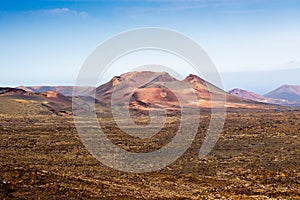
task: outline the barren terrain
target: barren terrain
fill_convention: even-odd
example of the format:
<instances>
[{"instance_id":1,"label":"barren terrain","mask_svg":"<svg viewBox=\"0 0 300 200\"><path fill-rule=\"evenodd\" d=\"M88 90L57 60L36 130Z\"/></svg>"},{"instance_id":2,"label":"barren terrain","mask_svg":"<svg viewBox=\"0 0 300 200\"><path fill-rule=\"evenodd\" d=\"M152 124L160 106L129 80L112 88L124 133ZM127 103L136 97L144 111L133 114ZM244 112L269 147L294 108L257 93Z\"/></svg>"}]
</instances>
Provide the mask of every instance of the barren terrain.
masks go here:
<instances>
[{"instance_id":1,"label":"barren terrain","mask_svg":"<svg viewBox=\"0 0 300 200\"><path fill-rule=\"evenodd\" d=\"M140 174L120 172L103 165L92 156L81 142L75 128L72 116L51 110L46 106L41 106L37 102L28 100L12 100L6 97L1 97L0 110L0 199L76 199L80 198L131 199L271 199L300 199L300 193L300 111L285 109L258 110L254 109L228 109L226 122L221 137L211 153L203 159L198 159L198 152L210 118L208 110L203 110L200 117L201 121L198 132L193 143L186 153L174 163L160 171ZM141 144L141 140L131 141L122 134L111 117L99 115L99 121L108 137L117 145L129 151L137 152L145 150L144 145L151 149L156 149L165 143L156 144L154 139ZM165 127L157 137L166 137L167 143L178 128L179 116L169 116ZM142 124L148 121L147 116L135 118L136 122ZM191 116L197 124L200 116Z\"/></svg>"}]
</instances>

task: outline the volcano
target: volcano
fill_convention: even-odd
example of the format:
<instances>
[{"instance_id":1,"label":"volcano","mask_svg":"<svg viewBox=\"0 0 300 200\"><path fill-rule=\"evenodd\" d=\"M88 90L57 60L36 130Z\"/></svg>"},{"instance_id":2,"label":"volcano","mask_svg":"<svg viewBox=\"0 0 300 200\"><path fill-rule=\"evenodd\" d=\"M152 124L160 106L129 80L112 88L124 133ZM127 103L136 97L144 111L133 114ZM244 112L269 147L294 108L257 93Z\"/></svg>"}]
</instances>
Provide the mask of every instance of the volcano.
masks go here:
<instances>
[{"instance_id":1,"label":"volcano","mask_svg":"<svg viewBox=\"0 0 300 200\"><path fill-rule=\"evenodd\" d=\"M298 105L300 105L300 86L294 85L283 85L278 88L264 95L266 97L271 98L284 99L293 102Z\"/></svg>"},{"instance_id":2,"label":"volcano","mask_svg":"<svg viewBox=\"0 0 300 200\"><path fill-rule=\"evenodd\" d=\"M126 105L132 108L142 110L147 110L152 107L156 107L173 110L180 109L181 106L206 108L219 107L242 108L263 108L266 104L243 99L228 93L216 86L195 75L191 74L182 80L178 80L166 72L161 72L144 71L140 72L130 72L122 74L119 76L115 76L108 82L96 88L96 92L95 96L98 100L109 104L113 103L116 105Z\"/></svg>"}]
</instances>

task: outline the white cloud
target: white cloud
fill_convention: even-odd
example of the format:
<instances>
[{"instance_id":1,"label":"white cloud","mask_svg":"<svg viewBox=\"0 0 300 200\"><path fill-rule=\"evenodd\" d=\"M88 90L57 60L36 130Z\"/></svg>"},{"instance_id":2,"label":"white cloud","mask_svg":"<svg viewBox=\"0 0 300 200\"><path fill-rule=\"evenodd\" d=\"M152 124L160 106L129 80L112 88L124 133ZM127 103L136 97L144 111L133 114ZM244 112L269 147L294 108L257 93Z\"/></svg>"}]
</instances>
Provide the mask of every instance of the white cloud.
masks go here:
<instances>
[{"instance_id":1,"label":"white cloud","mask_svg":"<svg viewBox=\"0 0 300 200\"><path fill-rule=\"evenodd\" d=\"M78 11L67 8L53 8L55 9L38 10L34 11L30 11L30 13L45 15L56 16L70 16L87 17L88 15L88 13L84 11Z\"/></svg>"}]
</instances>

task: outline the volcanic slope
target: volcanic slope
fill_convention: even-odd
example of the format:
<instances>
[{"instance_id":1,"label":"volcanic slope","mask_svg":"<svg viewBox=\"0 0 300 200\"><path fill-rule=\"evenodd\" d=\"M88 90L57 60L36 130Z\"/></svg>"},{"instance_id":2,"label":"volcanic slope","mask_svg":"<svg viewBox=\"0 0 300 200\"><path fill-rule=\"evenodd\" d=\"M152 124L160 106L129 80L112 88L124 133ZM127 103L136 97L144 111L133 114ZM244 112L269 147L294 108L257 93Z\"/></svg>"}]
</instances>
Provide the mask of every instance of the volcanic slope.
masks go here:
<instances>
[{"instance_id":1,"label":"volcanic slope","mask_svg":"<svg viewBox=\"0 0 300 200\"><path fill-rule=\"evenodd\" d=\"M268 108L268 104L243 99L227 93L221 89L197 76L191 74L182 80L178 80L164 72L141 71L143 72L128 72L114 77L108 82L96 88L96 98L100 101L110 104L111 102L122 105L129 103L129 108L143 110L147 110L152 107L156 107L173 110L180 109L181 106L207 108L218 107L241 108ZM223 103L225 99L227 103Z\"/></svg>"}]
</instances>

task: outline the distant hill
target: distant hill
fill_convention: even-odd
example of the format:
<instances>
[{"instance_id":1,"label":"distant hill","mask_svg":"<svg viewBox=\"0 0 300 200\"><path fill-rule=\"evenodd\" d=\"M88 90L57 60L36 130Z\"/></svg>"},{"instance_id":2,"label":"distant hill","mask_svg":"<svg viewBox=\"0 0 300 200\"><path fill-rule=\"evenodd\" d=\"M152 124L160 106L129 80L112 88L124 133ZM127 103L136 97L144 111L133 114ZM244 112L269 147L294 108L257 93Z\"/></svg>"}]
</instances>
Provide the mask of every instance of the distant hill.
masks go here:
<instances>
[{"instance_id":1,"label":"distant hill","mask_svg":"<svg viewBox=\"0 0 300 200\"><path fill-rule=\"evenodd\" d=\"M180 105L176 96L180 96L183 100L184 106L191 107L211 108L213 106L221 106L221 104L217 105L225 96L227 100L225 107L240 108L262 108L266 107L266 104L259 103L243 99L227 93L219 88L197 76L191 74L182 80L178 80L171 76L165 72L160 72L145 71L141 72L131 72L123 74L122 75L113 77L109 82L99 86L96 90L96 97L100 102L111 103L112 96L117 101L122 101L128 98L130 108L142 110L147 110L152 106L156 106L167 109L173 110L180 109ZM214 104L210 101L214 95ZM193 100L195 96L196 94L196 100ZM168 89L170 86L172 90Z\"/></svg>"},{"instance_id":2,"label":"distant hill","mask_svg":"<svg viewBox=\"0 0 300 200\"><path fill-rule=\"evenodd\" d=\"M71 104L72 102L71 97L67 97L59 93L54 91L50 91L38 93L34 93L30 91L26 91L22 89L14 88L0 88L0 114L23 115L47 115L51 113L57 115L70 115L72 112Z\"/></svg>"},{"instance_id":3,"label":"distant hill","mask_svg":"<svg viewBox=\"0 0 300 200\"><path fill-rule=\"evenodd\" d=\"M73 111L72 104L72 97L64 95L58 92L52 90L44 92L33 92L27 89L27 90L16 88L0 87L0 117L2 114L7 115L11 115L15 116L20 115L26 115L30 116L35 115L47 115L52 114L60 116L65 115L72 115ZM91 96L77 96L77 98L84 102L87 105L97 105L97 111L102 113L107 111L107 105L104 103L99 101Z\"/></svg>"},{"instance_id":4,"label":"distant hill","mask_svg":"<svg viewBox=\"0 0 300 200\"><path fill-rule=\"evenodd\" d=\"M76 95L86 96L91 95L95 88L93 87L75 86L19 86L17 88L36 93L38 93L52 91L58 92L66 96L72 96L74 87L76 87L76 91L78 93L74 95L78 96Z\"/></svg>"},{"instance_id":5,"label":"distant hill","mask_svg":"<svg viewBox=\"0 0 300 200\"><path fill-rule=\"evenodd\" d=\"M193 109L197 107L204 108L219 108L224 106L228 108L242 108L269 109L278 108L278 106L269 104L289 105L290 101L282 99L275 99L262 96L250 92L237 89L233 90L228 93L203 79L195 75L191 74L182 80L178 80L170 75L166 72L161 72L144 71L140 72L130 72L115 76L109 81L96 88L92 87L76 87L76 98L85 103L95 103L99 112L109 111L112 106L117 106L118 109L148 110L161 108L172 111L180 111L182 106ZM0 88L0 98L7 100L6 103L11 102L23 102L35 104L37 108L41 106L49 110L54 113L58 114L62 111L68 111L68 113L72 111L72 97L74 87L70 86L21 86L17 88ZM90 96L95 91L95 97ZM4 103L2 109L6 109ZM6 107L14 108L14 106L8 106ZM226 100L225 104L221 101Z\"/></svg>"},{"instance_id":6,"label":"distant hill","mask_svg":"<svg viewBox=\"0 0 300 200\"><path fill-rule=\"evenodd\" d=\"M260 102L271 104L276 104L280 105L289 106L293 105L296 103L293 101L291 101L284 99L269 98L249 91L236 88L237 89L235 89L228 91L229 94L237 96L241 98L250 100Z\"/></svg>"},{"instance_id":7,"label":"distant hill","mask_svg":"<svg viewBox=\"0 0 300 200\"><path fill-rule=\"evenodd\" d=\"M264 94L268 91L275 89L275 87L287 83L291 82L299 85L300 66L296 67L298 68L293 68L280 70L254 71L227 72L222 73L220 74L222 78L224 88L228 88L228 90L236 87L241 88L255 88L255 92L259 94Z\"/></svg>"},{"instance_id":8,"label":"distant hill","mask_svg":"<svg viewBox=\"0 0 300 200\"><path fill-rule=\"evenodd\" d=\"M0 88L0 96L8 95L13 94L28 94L28 91L21 89L16 88L2 87L4 88Z\"/></svg>"},{"instance_id":9,"label":"distant hill","mask_svg":"<svg viewBox=\"0 0 300 200\"><path fill-rule=\"evenodd\" d=\"M265 97L272 98L277 98L284 99L295 102L296 103L300 105L300 86L294 85L283 85L278 88L264 95Z\"/></svg>"}]
</instances>

